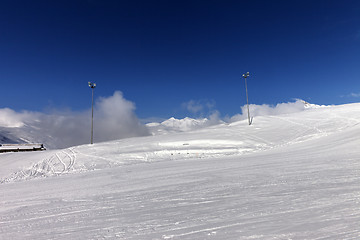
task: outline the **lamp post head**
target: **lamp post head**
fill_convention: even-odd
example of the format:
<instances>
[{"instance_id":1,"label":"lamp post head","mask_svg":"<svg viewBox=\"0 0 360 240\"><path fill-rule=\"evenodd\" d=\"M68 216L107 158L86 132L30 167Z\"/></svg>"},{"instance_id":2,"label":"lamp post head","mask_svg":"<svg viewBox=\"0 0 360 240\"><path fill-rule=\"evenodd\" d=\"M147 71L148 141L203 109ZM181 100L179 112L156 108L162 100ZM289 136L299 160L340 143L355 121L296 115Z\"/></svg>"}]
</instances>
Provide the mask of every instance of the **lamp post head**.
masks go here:
<instances>
[{"instance_id":1,"label":"lamp post head","mask_svg":"<svg viewBox=\"0 0 360 240\"><path fill-rule=\"evenodd\" d=\"M91 88L95 88L96 87L96 83L88 82L89 87Z\"/></svg>"},{"instance_id":2,"label":"lamp post head","mask_svg":"<svg viewBox=\"0 0 360 240\"><path fill-rule=\"evenodd\" d=\"M249 72L246 73L242 75L244 78L250 77L249 76Z\"/></svg>"}]
</instances>

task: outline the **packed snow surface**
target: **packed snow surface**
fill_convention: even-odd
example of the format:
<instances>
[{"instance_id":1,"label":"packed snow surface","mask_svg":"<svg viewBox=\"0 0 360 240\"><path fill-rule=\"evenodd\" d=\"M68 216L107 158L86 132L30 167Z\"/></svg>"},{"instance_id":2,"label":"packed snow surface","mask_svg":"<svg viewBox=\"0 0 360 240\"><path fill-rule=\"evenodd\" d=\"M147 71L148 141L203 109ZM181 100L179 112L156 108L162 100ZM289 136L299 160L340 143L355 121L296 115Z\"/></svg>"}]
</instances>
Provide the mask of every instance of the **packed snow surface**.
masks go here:
<instances>
[{"instance_id":1,"label":"packed snow surface","mask_svg":"<svg viewBox=\"0 0 360 240\"><path fill-rule=\"evenodd\" d=\"M360 239L360 103L339 106L308 108L303 112L273 116L256 117L250 127L245 121L217 125L194 131L172 133L78 146L60 150L26 153L6 153L0 155L0 239L303 239Z\"/></svg>"}]
</instances>

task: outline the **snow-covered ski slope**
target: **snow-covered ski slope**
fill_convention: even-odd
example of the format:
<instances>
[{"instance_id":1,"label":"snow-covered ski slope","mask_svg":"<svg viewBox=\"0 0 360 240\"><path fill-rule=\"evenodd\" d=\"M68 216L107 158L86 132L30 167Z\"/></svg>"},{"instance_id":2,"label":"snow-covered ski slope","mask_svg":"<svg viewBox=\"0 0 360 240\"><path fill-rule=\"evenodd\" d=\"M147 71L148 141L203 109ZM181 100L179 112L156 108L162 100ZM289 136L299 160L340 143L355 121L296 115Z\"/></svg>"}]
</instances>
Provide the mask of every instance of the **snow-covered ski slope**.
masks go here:
<instances>
[{"instance_id":1,"label":"snow-covered ski slope","mask_svg":"<svg viewBox=\"0 0 360 240\"><path fill-rule=\"evenodd\" d=\"M0 239L360 239L360 103L348 105L312 108L296 113L283 115L256 117L251 127L244 121L214 126L195 131L129 139L74 147L67 149L28 153L8 153L0 155Z\"/></svg>"}]
</instances>

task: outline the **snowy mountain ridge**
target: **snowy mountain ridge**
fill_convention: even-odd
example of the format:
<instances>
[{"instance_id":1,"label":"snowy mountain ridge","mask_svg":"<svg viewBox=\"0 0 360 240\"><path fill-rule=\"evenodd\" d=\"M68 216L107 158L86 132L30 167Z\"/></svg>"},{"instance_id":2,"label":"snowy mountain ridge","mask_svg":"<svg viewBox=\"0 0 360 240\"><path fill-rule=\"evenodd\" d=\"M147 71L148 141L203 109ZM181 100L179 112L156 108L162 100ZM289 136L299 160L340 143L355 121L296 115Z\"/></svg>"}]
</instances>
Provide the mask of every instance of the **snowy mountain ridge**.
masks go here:
<instances>
[{"instance_id":1,"label":"snowy mountain ridge","mask_svg":"<svg viewBox=\"0 0 360 240\"><path fill-rule=\"evenodd\" d=\"M152 135L159 135L172 133L181 132L185 132L194 130L208 126L209 126L209 121L207 118L195 119L187 117L183 119L176 119L172 116L171 118L160 123L150 123L146 124Z\"/></svg>"}]
</instances>

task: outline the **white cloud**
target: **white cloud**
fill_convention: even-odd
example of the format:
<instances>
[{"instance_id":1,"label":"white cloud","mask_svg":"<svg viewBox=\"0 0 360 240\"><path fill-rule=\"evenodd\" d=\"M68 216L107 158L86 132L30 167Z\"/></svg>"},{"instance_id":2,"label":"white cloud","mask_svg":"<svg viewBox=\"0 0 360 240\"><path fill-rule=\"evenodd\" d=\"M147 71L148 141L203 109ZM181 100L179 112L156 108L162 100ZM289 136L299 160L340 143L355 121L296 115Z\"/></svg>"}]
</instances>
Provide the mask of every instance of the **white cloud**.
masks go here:
<instances>
[{"instance_id":1,"label":"white cloud","mask_svg":"<svg viewBox=\"0 0 360 240\"><path fill-rule=\"evenodd\" d=\"M345 95L340 95L341 98L359 98L360 97L360 93L353 93L355 92Z\"/></svg>"},{"instance_id":2,"label":"white cloud","mask_svg":"<svg viewBox=\"0 0 360 240\"><path fill-rule=\"evenodd\" d=\"M223 121L221 119L220 112L216 110L214 111L209 115L208 120L208 124L209 126L214 125L221 123L223 123Z\"/></svg>"},{"instance_id":3,"label":"white cloud","mask_svg":"<svg viewBox=\"0 0 360 240\"><path fill-rule=\"evenodd\" d=\"M293 113L303 111L307 108L306 106L310 105L302 100L298 99L294 102L282 103L275 105L270 105L266 104L260 105L250 104L249 106L250 112L250 116L253 117L260 116L273 115L277 115ZM242 120L247 119L247 105L241 106L242 114L239 114L235 115L229 119L228 120L229 122L233 122Z\"/></svg>"},{"instance_id":4,"label":"white cloud","mask_svg":"<svg viewBox=\"0 0 360 240\"><path fill-rule=\"evenodd\" d=\"M31 134L39 136L45 141L49 141L51 147L55 147L60 148L89 143L90 141L91 117L91 109L83 112L65 111L60 111L56 110L49 114L34 112L16 112L10 109L0 109L0 127L27 127L31 126ZM134 112L135 104L125 99L120 91L116 91L113 96L100 98L95 102L94 113L94 142L98 142L145 135L149 134L147 128L139 122ZM42 142L46 145L48 143Z\"/></svg>"},{"instance_id":5,"label":"white cloud","mask_svg":"<svg viewBox=\"0 0 360 240\"><path fill-rule=\"evenodd\" d=\"M352 93L348 95L351 97L355 97L356 98L360 97L360 93Z\"/></svg>"},{"instance_id":6,"label":"white cloud","mask_svg":"<svg viewBox=\"0 0 360 240\"><path fill-rule=\"evenodd\" d=\"M127 137L131 137L147 135L147 130L145 126L141 124L134 113L135 109L135 104L123 98L122 92L118 91L112 96L107 98L100 98L96 106L95 111L94 124L96 124L96 128L94 131L95 136L97 136L99 141L111 140L116 139Z\"/></svg>"},{"instance_id":7,"label":"white cloud","mask_svg":"<svg viewBox=\"0 0 360 240\"><path fill-rule=\"evenodd\" d=\"M25 124L22 122L23 114L19 113L16 112L8 108L3 108L5 109L0 109L0 126L3 127L8 127L12 128L17 127L21 127Z\"/></svg>"},{"instance_id":8,"label":"white cloud","mask_svg":"<svg viewBox=\"0 0 360 240\"><path fill-rule=\"evenodd\" d=\"M195 114L199 112L203 111L204 107L203 104L202 104L198 101L190 100L190 101L183 103L182 106L184 108L191 113L194 113Z\"/></svg>"},{"instance_id":9,"label":"white cloud","mask_svg":"<svg viewBox=\"0 0 360 240\"><path fill-rule=\"evenodd\" d=\"M182 104L182 107L192 114L199 115L205 115L213 111L214 106L215 108L215 103L216 102L203 99L201 100L191 100Z\"/></svg>"}]
</instances>

